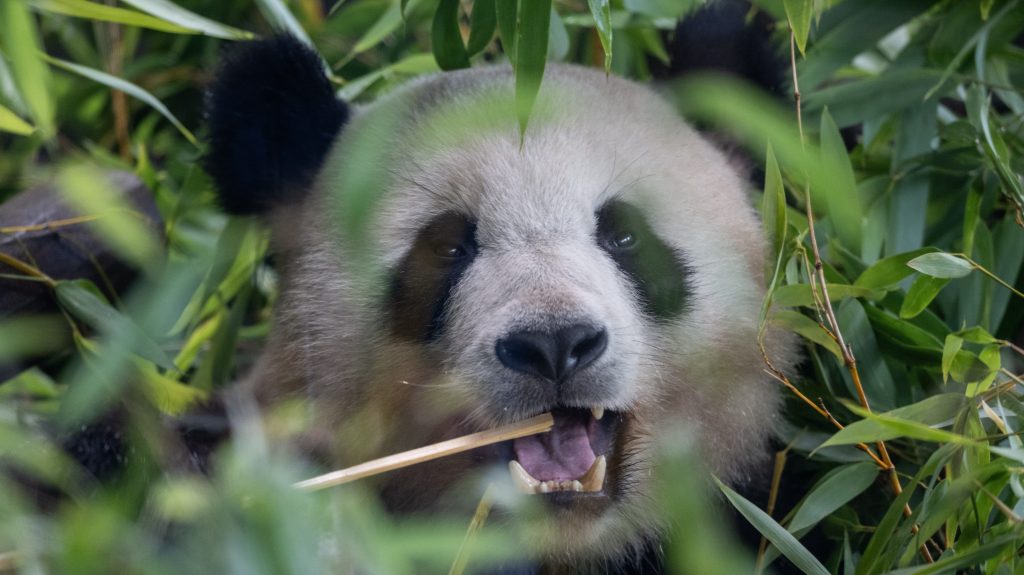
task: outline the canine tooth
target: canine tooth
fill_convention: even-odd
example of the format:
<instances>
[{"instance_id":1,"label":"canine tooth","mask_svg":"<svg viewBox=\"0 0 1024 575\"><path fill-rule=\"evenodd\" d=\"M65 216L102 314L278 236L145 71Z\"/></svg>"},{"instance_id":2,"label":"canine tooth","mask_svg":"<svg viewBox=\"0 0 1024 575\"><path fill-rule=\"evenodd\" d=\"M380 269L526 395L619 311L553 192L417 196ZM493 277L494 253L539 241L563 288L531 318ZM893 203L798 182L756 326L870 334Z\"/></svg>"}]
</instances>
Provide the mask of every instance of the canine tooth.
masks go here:
<instances>
[{"instance_id":1,"label":"canine tooth","mask_svg":"<svg viewBox=\"0 0 1024 575\"><path fill-rule=\"evenodd\" d=\"M519 490L526 494L533 494L537 493L537 488L540 482L531 476L516 459L509 462L509 471L513 482Z\"/></svg>"},{"instance_id":2,"label":"canine tooth","mask_svg":"<svg viewBox=\"0 0 1024 575\"><path fill-rule=\"evenodd\" d=\"M591 407L592 414L595 420L601 420L603 416L605 411L603 407Z\"/></svg>"},{"instance_id":3,"label":"canine tooth","mask_svg":"<svg viewBox=\"0 0 1024 575\"><path fill-rule=\"evenodd\" d=\"M595 459L591 467L579 480L582 485L584 491L591 492L597 492L602 490L605 478L607 462L606 457L603 455Z\"/></svg>"}]
</instances>

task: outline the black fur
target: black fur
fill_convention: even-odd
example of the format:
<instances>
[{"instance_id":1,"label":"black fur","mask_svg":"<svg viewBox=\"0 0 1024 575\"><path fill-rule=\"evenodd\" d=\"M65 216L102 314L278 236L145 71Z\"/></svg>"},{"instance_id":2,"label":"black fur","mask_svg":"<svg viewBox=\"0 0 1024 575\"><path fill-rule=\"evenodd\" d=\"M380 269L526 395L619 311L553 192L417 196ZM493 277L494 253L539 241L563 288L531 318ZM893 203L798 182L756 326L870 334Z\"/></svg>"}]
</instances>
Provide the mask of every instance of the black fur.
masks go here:
<instances>
[{"instance_id":1,"label":"black fur","mask_svg":"<svg viewBox=\"0 0 1024 575\"><path fill-rule=\"evenodd\" d=\"M390 310L391 331L397 336L412 341L432 341L437 339L443 330L447 304L458 281L472 262L477 250L475 235L476 225L460 214L448 211L434 218L419 232L410 251L395 270L384 308Z\"/></svg>"},{"instance_id":2,"label":"black fur","mask_svg":"<svg viewBox=\"0 0 1024 575\"><path fill-rule=\"evenodd\" d=\"M349 117L348 107L337 98L325 74L321 59L312 49L290 35L244 44L227 55L208 94L207 101L207 119L210 131L210 147L205 166L217 185L224 210L236 214L260 213L277 204L301 198L298 192L309 186L341 128Z\"/></svg>"},{"instance_id":3,"label":"black fur","mask_svg":"<svg viewBox=\"0 0 1024 575\"><path fill-rule=\"evenodd\" d=\"M754 9L752 3L746 0L719 0L706 3L702 7L680 20L667 47L670 59L667 66L656 60L650 60L653 77L660 79L680 78L695 72L713 72L733 75L755 84L768 91L780 96L785 93L787 60L781 49L782 43L774 40L775 20L766 11Z\"/></svg>"},{"instance_id":4,"label":"black fur","mask_svg":"<svg viewBox=\"0 0 1024 575\"><path fill-rule=\"evenodd\" d=\"M637 208L625 202L613 200L600 209L597 215L597 237L599 246L603 248L635 285L645 313L657 320L668 320L678 316L686 310L690 289L688 285L691 271L682 255L665 244L650 227L642 212ZM623 238L631 240L628 245L621 245L615 242Z\"/></svg>"}]
</instances>

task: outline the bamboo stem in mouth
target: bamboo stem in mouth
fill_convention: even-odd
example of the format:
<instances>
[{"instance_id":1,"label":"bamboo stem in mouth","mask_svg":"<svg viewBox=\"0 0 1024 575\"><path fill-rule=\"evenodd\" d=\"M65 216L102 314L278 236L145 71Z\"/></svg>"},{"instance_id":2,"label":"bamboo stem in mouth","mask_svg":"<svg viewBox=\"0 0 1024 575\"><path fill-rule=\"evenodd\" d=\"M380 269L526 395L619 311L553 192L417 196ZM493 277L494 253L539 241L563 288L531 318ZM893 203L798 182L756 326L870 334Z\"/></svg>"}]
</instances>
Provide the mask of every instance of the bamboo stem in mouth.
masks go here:
<instances>
[{"instance_id":1,"label":"bamboo stem in mouth","mask_svg":"<svg viewBox=\"0 0 1024 575\"><path fill-rule=\"evenodd\" d=\"M548 412L535 417L489 430L471 434L434 444L387 456L311 478L294 484L295 488L308 491L316 491L378 474L504 441L550 431L554 424L553 416Z\"/></svg>"}]
</instances>

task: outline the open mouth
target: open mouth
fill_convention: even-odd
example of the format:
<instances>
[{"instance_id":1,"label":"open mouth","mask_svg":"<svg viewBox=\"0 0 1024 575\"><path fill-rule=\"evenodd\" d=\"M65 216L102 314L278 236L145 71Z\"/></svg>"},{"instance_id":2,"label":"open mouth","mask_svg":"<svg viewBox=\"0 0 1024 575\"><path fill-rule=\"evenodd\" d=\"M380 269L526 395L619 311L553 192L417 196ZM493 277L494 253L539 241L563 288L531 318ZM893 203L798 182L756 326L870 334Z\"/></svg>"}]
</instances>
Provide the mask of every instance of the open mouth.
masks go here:
<instances>
[{"instance_id":1,"label":"open mouth","mask_svg":"<svg viewBox=\"0 0 1024 575\"><path fill-rule=\"evenodd\" d=\"M597 494L604 492L608 458L612 448L620 417L601 408L584 409L559 407L551 411L555 424L549 432L516 439L511 442L512 457L508 464L512 481L521 492L528 494L543 494L564 492Z\"/></svg>"}]
</instances>

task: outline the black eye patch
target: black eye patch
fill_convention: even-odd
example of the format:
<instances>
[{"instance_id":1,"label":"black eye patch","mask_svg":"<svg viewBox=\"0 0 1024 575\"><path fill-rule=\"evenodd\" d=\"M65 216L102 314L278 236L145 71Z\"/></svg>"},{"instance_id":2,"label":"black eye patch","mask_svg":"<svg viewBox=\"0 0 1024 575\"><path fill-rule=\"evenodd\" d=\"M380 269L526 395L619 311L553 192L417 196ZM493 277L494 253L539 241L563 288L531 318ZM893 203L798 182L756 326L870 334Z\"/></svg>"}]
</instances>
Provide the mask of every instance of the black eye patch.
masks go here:
<instances>
[{"instance_id":1,"label":"black eye patch","mask_svg":"<svg viewBox=\"0 0 1024 575\"><path fill-rule=\"evenodd\" d=\"M686 308L689 289L690 270L683 255L666 244L651 228L642 212L634 206L618 200L613 200L604 205L597 213L597 242L609 255L634 284L640 297L644 312L658 320L668 320L681 314Z\"/></svg>"},{"instance_id":2,"label":"black eye patch","mask_svg":"<svg viewBox=\"0 0 1024 575\"><path fill-rule=\"evenodd\" d=\"M475 257L477 249L475 224L461 214L446 212L435 217L419 231L409 252L393 271L386 308L390 310L391 331L398 337L415 341L431 341L437 339L444 327L445 310L454 288Z\"/></svg>"}]
</instances>

